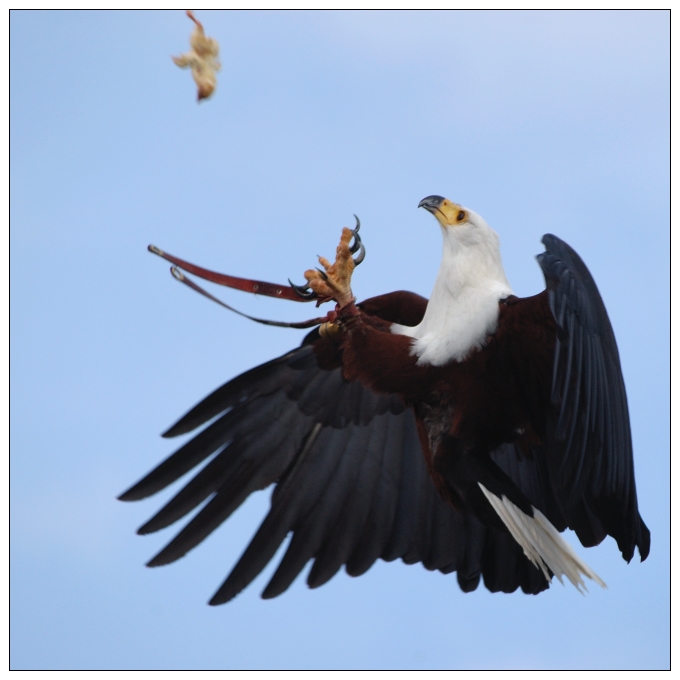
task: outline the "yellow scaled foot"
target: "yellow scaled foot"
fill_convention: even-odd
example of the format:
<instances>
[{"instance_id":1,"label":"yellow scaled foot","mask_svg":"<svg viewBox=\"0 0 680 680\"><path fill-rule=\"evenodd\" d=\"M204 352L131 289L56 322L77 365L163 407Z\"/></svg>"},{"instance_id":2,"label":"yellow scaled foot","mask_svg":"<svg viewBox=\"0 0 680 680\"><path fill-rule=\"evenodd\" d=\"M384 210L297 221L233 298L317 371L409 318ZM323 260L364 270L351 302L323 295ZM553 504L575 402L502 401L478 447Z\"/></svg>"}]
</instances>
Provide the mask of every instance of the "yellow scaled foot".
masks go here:
<instances>
[{"instance_id":1,"label":"yellow scaled foot","mask_svg":"<svg viewBox=\"0 0 680 680\"><path fill-rule=\"evenodd\" d=\"M325 271L313 270L307 270L304 275L308 282L310 288L323 298L334 299L341 308L354 300L350 285L352 274L356 266L349 245L354 235L351 229L344 227L342 233L341 239L336 251L336 260L333 265L325 258L319 256L319 261Z\"/></svg>"}]
</instances>

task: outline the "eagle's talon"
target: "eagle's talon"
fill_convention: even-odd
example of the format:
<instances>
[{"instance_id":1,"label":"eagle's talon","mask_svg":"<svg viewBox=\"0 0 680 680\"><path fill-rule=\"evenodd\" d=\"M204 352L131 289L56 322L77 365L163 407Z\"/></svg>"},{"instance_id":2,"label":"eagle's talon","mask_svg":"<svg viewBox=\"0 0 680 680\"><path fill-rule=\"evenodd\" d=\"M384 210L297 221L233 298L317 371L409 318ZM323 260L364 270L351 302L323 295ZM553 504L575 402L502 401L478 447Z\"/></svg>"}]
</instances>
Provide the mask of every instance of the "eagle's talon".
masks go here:
<instances>
[{"instance_id":1,"label":"eagle's talon","mask_svg":"<svg viewBox=\"0 0 680 680\"><path fill-rule=\"evenodd\" d=\"M350 247L350 251L353 255L359 248L361 243L361 239L358 235L360 228L360 221L357 215L354 215L356 221L356 225L354 229L351 229L352 233L354 237L354 241Z\"/></svg>"},{"instance_id":2,"label":"eagle's talon","mask_svg":"<svg viewBox=\"0 0 680 680\"><path fill-rule=\"evenodd\" d=\"M311 290L308 285L299 286L295 284L289 279L288 280L291 287L301 298L306 299L313 299L317 297L317 293Z\"/></svg>"},{"instance_id":3,"label":"eagle's talon","mask_svg":"<svg viewBox=\"0 0 680 680\"><path fill-rule=\"evenodd\" d=\"M360 228L360 221L357 215L354 215L356 222L356 227L350 230L354 238L353 242L349 248L351 254L353 254L360 250L358 257L354 260L355 266L359 264L364 261L365 255L365 249L358 233Z\"/></svg>"},{"instance_id":4,"label":"eagle's talon","mask_svg":"<svg viewBox=\"0 0 680 680\"><path fill-rule=\"evenodd\" d=\"M354 260L355 267L362 263L365 257L366 252L363 244L360 240L358 241L359 245L359 254ZM357 238L358 240L358 235Z\"/></svg>"}]
</instances>

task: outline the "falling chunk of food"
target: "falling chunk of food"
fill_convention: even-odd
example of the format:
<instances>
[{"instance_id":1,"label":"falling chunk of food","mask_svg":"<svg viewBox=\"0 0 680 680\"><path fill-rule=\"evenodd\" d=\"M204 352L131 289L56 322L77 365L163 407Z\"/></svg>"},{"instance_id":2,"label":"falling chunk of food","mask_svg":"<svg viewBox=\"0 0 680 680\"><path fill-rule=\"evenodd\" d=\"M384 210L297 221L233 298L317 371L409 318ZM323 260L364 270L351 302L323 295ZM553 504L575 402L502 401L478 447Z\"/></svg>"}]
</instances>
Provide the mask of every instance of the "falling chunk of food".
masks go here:
<instances>
[{"instance_id":1,"label":"falling chunk of food","mask_svg":"<svg viewBox=\"0 0 680 680\"><path fill-rule=\"evenodd\" d=\"M198 100L207 98L214 92L217 83L216 73L221 67L218 57L219 53L219 43L214 39L206 36L202 24L196 19L191 10L187 10L186 14L196 25L190 39L191 51L177 57L172 57L176 65L182 68L191 68L193 78L198 88Z\"/></svg>"}]
</instances>

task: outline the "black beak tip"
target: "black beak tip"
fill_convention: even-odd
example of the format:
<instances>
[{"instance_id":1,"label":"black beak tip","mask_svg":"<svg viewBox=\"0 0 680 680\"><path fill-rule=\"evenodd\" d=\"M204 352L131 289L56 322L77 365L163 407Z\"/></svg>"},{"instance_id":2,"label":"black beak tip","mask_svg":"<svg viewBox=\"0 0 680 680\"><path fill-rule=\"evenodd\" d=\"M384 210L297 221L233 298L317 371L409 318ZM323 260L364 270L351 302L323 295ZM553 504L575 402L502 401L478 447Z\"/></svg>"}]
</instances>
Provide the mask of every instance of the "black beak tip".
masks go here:
<instances>
[{"instance_id":1,"label":"black beak tip","mask_svg":"<svg viewBox=\"0 0 680 680\"><path fill-rule=\"evenodd\" d=\"M437 195L432 195L424 198L418 203L418 208L422 207L429 211L435 210L444 202L445 198L441 196Z\"/></svg>"}]
</instances>

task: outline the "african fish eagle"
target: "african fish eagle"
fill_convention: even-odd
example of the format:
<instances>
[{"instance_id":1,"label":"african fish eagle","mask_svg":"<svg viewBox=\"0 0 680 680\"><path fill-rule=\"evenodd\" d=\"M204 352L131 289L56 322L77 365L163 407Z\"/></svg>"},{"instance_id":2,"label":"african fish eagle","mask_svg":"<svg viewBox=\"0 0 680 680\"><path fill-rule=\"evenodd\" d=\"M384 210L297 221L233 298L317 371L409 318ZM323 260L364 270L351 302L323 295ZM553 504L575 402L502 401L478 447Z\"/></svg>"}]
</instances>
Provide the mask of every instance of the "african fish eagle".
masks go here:
<instances>
[{"instance_id":1,"label":"african fish eagle","mask_svg":"<svg viewBox=\"0 0 680 680\"><path fill-rule=\"evenodd\" d=\"M477 213L440 196L429 196L418 204L437 218L443 237L443 257L430 300L402 290L355 303L350 284L360 242L357 230L344 229L334 264L320 257L323 269L306 271L307 287L276 288L276 295L299 294L318 301L336 301L336 310L319 320L297 349L234 378L201 401L162 436L173 437L210 424L120 497L125 501L143 499L163 489L210 457L208 463L137 533L148 534L168 526L208 501L148 566L165 565L183 556L222 523L251 493L274 484L270 510L237 564L209 603L220 604L231 600L260 573L290 533L289 547L261 596L271 599L285 591L311 558L308 586L321 586L343 566L352 577L365 573L377 559L422 562L427 569L456 574L462 591L476 590L481 577L489 591L539 593L548 587L553 576L584 588L583 575L605 586L560 535L568 526L587 548L613 536L625 560L631 561L636 546L643 561L650 551L650 534L638 512L627 401L616 342L602 299L585 264L567 244L551 234L542 238L546 251L537 257L547 283L545 292L522 299L514 295L502 267L498 236ZM206 271L154 249L160 255L206 278ZM208 272L216 281L244 289L225 276ZM251 287L266 293L264 281Z\"/></svg>"}]
</instances>

